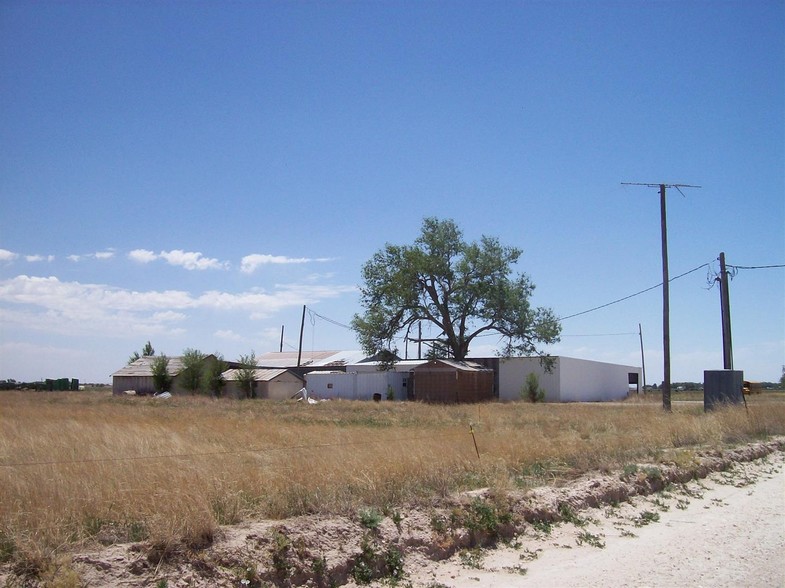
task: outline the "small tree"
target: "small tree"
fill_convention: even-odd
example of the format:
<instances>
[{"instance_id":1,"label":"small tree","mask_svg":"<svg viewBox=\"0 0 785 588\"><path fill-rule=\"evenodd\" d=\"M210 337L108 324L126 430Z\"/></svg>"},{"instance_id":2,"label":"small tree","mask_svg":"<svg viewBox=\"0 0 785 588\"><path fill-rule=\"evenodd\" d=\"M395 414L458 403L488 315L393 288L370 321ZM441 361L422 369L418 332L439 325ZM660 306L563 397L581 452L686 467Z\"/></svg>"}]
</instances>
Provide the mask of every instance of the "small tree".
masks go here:
<instances>
[{"instance_id":1,"label":"small tree","mask_svg":"<svg viewBox=\"0 0 785 588\"><path fill-rule=\"evenodd\" d=\"M219 353L215 353L216 361L206 364L204 377L207 389L209 393L217 398L221 396L226 383L223 373L228 369L228 364L224 361L223 356Z\"/></svg>"},{"instance_id":2,"label":"small tree","mask_svg":"<svg viewBox=\"0 0 785 588\"><path fill-rule=\"evenodd\" d=\"M237 362L241 365L237 368L236 377L240 390L245 394L245 398L255 398L255 374L257 367L255 354L252 350L249 355L240 355Z\"/></svg>"},{"instance_id":3,"label":"small tree","mask_svg":"<svg viewBox=\"0 0 785 588\"><path fill-rule=\"evenodd\" d=\"M521 397L528 400L533 403L542 402L545 397L545 392L539 385L538 377L534 372L530 372L527 376L526 381L521 391Z\"/></svg>"},{"instance_id":4,"label":"small tree","mask_svg":"<svg viewBox=\"0 0 785 588\"><path fill-rule=\"evenodd\" d=\"M169 358L163 354L162 355L155 357L151 365L152 376L154 389L157 393L166 392L170 390L172 382L172 378L168 372Z\"/></svg>"},{"instance_id":5,"label":"small tree","mask_svg":"<svg viewBox=\"0 0 785 588\"><path fill-rule=\"evenodd\" d=\"M149 340L148 340L142 350L142 353L141 357L138 351L134 351L127 361L129 365L142 357L149 357L154 356L155 352Z\"/></svg>"},{"instance_id":6,"label":"small tree","mask_svg":"<svg viewBox=\"0 0 785 588\"><path fill-rule=\"evenodd\" d=\"M182 386L192 394L194 394L200 389L203 379L204 360L207 355L196 349L186 348L182 355L183 370L180 376L182 382Z\"/></svg>"}]
</instances>

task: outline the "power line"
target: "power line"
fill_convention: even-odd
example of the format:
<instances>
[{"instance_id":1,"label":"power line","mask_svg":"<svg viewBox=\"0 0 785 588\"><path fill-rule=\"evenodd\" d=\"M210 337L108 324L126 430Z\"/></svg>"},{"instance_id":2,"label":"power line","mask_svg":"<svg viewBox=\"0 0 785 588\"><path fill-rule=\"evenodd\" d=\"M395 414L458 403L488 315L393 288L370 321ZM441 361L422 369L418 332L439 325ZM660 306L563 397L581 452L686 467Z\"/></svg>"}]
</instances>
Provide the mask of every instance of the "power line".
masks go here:
<instances>
[{"instance_id":1,"label":"power line","mask_svg":"<svg viewBox=\"0 0 785 588\"><path fill-rule=\"evenodd\" d=\"M563 317L557 319L561 321L572 318L593 312L632 298L653 290L662 286L663 282L635 293L613 301L587 310ZM710 263L705 263L670 279L667 281L671 282L690 274L703 268L709 267Z\"/></svg>"},{"instance_id":2,"label":"power line","mask_svg":"<svg viewBox=\"0 0 785 588\"><path fill-rule=\"evenodd\" d=\"M777 268L781 268L785 267L785 264L770 265L754 266L743 266L737 265L727 264L727 267L737 269L751 270L764 269Z\"/></svg>"},{"instance_id":3,"label":"power line","mask_svg":"<svg viewBox=\"0 0 785 588\"><path fill-rule=\"evenodd\" d=\"M636 332L626 332L624 333L613 333L591 334L584 334L560 335L560 337L596 337L619 336L628 336L632 335L636 336L640 333Z\"/></svg>"},{"instance_id":4,"label":"power line","mask_svg":"<svg viewBox=\"0 0 785 588\"><path fill-rule=\"evenodd\" d=\"M316 312L309 308L308 309L309 315L312 317L317 317L327 322L332 324L349 330L353 330L352 327L339 322L324 316Z\"/></svg>"}]
</instances>

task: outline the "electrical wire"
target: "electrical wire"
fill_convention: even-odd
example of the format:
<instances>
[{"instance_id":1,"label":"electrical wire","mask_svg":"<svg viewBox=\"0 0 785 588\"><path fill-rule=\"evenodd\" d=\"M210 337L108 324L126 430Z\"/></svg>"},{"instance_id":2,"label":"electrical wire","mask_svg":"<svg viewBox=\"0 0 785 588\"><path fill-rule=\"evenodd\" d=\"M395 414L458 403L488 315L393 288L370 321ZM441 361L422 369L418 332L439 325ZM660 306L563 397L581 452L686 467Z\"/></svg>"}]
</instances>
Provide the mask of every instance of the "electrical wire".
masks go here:
<instances>
[{"instance_id":1,"label":"electrical wire","mask_svg":"<svg viewBox=\"0 0 785 588\"><path fill-rule=\"evenodd\" d=\"M329 318L317 313L309 308L308 307L308 311L311 318L311 323L314 324L313 317L317 317L327 322L332 324L349 330L353 330L352 327L339 322Z\"/></svg>"},{"instance_id":2,"label":"electrical wire","mask_svg":"<svg viewBox=\"0 0 785 588\"><path fill-rule=\"evenodd\" d=\"M558 318L557 320L562 321L596 311L640 295L660 287L664 284L661 281L660 283L635 293L613 301L587 310L570 315ZM701 269L709 266L709 263L704 263L699 266L672 278L668 280L669 283Z\"/></svg>"},{"instance_id":3,"label":"electrical wire","mask_svg":"<svg viewBox=\"0 0 785 588\"><path fill-rule=\"evenodd\" d=\"M726 264L726 267L731 267L737 269L751 270L764 269L777 268L781 268L785 267L785 264L768 265L756 266L742 266L738 265Z\"/></svg>"},{"instance_id":4,"label":"electrical wire","mask_svg":"<svg viewBox=\"0 0 785 588\"><path fill-rule=\"evenodd\" d=\"M637 332L628 332L624 333L613 333L591 334L579 334L565 335L563 334L559 337L595 337L618 336L628 336L633 335L637 336L640 334Z\"/></svg>"}]
</instances>

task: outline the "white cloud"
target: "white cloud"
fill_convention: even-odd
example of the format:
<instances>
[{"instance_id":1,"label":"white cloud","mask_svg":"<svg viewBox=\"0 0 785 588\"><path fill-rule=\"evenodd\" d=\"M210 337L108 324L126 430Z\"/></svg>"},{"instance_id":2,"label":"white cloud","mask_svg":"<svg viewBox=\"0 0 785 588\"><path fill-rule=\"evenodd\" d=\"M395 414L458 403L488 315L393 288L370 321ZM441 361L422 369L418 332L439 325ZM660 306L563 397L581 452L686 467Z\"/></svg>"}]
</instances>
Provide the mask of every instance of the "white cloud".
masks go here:
<instances>
[{"instance_id":1,"label":"white cloud","mask_svg":"<svg viewBox=\"0 0 785 588\"><path fill-rule=\"evenodd\" d=\"M128 258L132 261L145 264L156 260L158 256L152 251L144 249L135 249L128 253Z\"/></svg>"},{"instance_id":2,"label":"white cloud","mask_svg":"<svg viewBox=\"0 0 785 588\"><path fill-rule=\"evenodd\" d=\"M0 261L11 261L15 260L18 256L19 255L15 253L5 249L0 249Z\"/></svg>"},{"instance_id":3,"label":"white cloud","mask_svg":"<svg viewBox=\"0 0 785 588\"><path fill-rule=\"evenodd\" d=\"M37 262L46 261L51 262L55 259L55 255L42 256L44 255L35 254L33 255L26 255L24 259L28 262Z\"/></svg>"},{"instance_id":4,"label":"white cloud","mask_svg":"<svg viewBox=\"0 0 785 588\"><path fill-rule=\"evenodd\" d=\"M330 258L293 258L279 255L259 254L252 254L244 256L241 260L241 271L245 273L253 273L259 267L263 265L276 264L300 264L316 262L323 262L330 261Z\"/></svg>"},{"instance_id":5,"label":"white cloud","mask_svg":"<svg viewBox=\"0 0 785 588\"><path fill-rule=\"evenodd\" d=\"M110 250L104 251L85 254L74 254L68 255L66 259L73 262L79 262L85 259L98 259L102 260L107 259L111 259L115 255L114 251Z\"/></svg>"},{"instance_id":6,"label":"white cloud","mask_svg":"<svg viewBox=\"0 0 785 588\"><path fill-rule=\"evenodd\" d=\"M152 315L152 318L157 321L169 321L167 322L181 321L187 318L186 314L173 311L164 311L162 312L157 312Z\"/></svg>"},{"instance_id":7,"label":"white cloud","mask_svg":"<svg viewBox=\"0 0 785 588\"><path fill-rule=\"evenodd\" d=\"M180 266L186 269L191 270L226 269L228 265L226 262L221 262L214 258L206 258L199 252L188 252L181 250L173 250L171 251L161 251L159 257L164 259L171 265Z\"/></svg>"},{"instance_id":8,"label":"white cloud","mask_svg":"<svg viewBox=\"0 0 785 588\"><path fill-rule=\"evenodd\" d=\"M247 342L247 338L229 329L226 330L218 330L214 332L214 336L221 339L232 341L243 342Z\"/></svg>"},{"instance_id":9,"label":"white cloud","mask_svg":"<svg viewBox=\"0 0 785 588\"><path fill-rule=\"evenodd\" d=\"M0 282L0 323L49 332L72 334L96 333L123 336L139 333L145 336L160 333L182 333L185 327L174 329L174 324L186 325L192 311L207 310L215 312L246 312L250 318L263 318L271 316L283 309L313 303L325 298L334 298L355 291L355 286L331 286L312 284L276 285L274 290L269 292L259 289L236 293L217 291L209 291L196 295L180 290L163 290L137 291L100 284L84 284L77 282L64 282L55 277L41 277L21 275Z\"/></svg>"}]
</instances>

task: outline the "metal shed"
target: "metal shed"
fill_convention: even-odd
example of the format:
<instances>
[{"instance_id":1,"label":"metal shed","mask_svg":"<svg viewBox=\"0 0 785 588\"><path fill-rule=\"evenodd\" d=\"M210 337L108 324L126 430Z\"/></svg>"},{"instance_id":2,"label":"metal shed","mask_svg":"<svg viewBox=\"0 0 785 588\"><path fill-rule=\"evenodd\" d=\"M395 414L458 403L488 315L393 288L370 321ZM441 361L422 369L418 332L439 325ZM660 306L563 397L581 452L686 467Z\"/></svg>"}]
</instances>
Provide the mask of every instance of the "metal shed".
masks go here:
<instances>
[{"instance_id":1,"label":"metal shed","mask_svg":"<svg viewBox=\"0 0 785 588\"><path fill-rule=\"evenodd\" d=\"M255 369L254 389L256 398L263 398L277 400L283 400L291 398L303 387L303 379L288 369ZM237 379L238 369L230 369L223 373L226 384L224 394L229 397L244 398L246 394L240 389Z\"/></svg>"},{"instance_id":2,"label":"metal shed","mask_svg":"<svg viewBox=\"0 0 785 588\"><path fill-rule=\"evenodd\" d=\"M409 373L390 371L356 372L326 371L313 371L305 374L306 386L309 396L324 399L348 399L357 400L386 399L390 392L395 400L403 400L407 399L406 385Z\"/></svg>"},{"instance_id":3,"label":"metal shed","mask_svg":"<svg viewBox=\"0 0 785 588\"><path fill-rule=\"evenodd\" d=\"M414 368L409 379L409 399L427 402L442 403L470 403L490 401L495 399L494 388L494 372L474 362L435 359Z\"/></svg>"},{"instance_id":4,"label":"metal shed","mask_svg":"<svg viewBox=\"0 0 785 588\"><path fill-rule=\"evenodd\" d=\"M590 402L619 400L627 397L631 391L636 391L641 379L641 368L632 366L579 359L556 355L551 372L547 372L537 357L497 358L498 384L498 395L500 401L513 401L521 399L521 391L529 373L536 373L540 387L545 391L545 402Z\"/></svg>"},{"instance_id":5,"label":"metal shed","mask_svg":"<svg viewBox=\"0 0 785 588\"><path fill-rule=\"evenodd\" d=\"M152 363L158 356L144 356L125 366L112 374L112 388L113 394L121 394L127 391L133 391L140 395L151 395L155 393L152 374ZM181 357L169 357L167 372L173 378L170 392L174 394L179 393L187 392L180 384L179 377L185 368ZM216 356L208 355L203 359L203 363L216 361Z\"/></svg>"}]
</instances>

